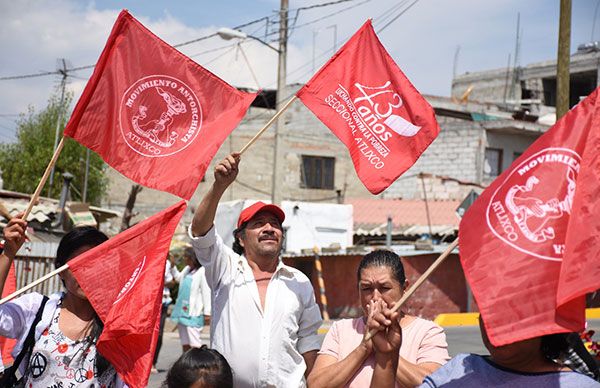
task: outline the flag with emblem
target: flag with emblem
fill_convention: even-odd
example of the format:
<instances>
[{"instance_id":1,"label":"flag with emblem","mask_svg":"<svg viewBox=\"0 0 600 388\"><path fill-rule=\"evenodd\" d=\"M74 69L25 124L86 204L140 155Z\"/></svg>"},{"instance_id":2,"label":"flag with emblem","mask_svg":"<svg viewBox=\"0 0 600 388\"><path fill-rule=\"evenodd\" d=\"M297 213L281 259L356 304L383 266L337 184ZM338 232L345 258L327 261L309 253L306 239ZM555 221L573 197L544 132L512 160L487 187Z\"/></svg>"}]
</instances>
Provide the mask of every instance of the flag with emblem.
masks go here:
<instances>
[{"instance_id":1,"label":"flag with emblem","mask_svg":"<svg viewBox=\"0 0 600 388\"><path fill-rule=\"evenodd\" d=\"M348 148L359 179L371 193L378 194L388 187L415 162L436 137L440 129L436 120L434 110L414 87L389 55L376 36L369 19L340 50L297 92L297 96Z\"/></svg>"},{"instance_id":2,"label":"flag with emblem","mask_svg":"<svg viewBox=\"0 0 600 388\"><path fill-rule=\"evenodd\" d=\"M166 259L172 238L179 221L186 208L185 202L181 201L75 258L68 263L70 269L103 323L104 329L97 343L97 349L113 366L126 383L131 387L145 387L150 373L158 336Z\"/></svg>"},{"instance_id":3,"label":"flag with emblem","mask_svg":"<svg viewBox=\"0 0 600 388\"><path fill-rule=\"evenodd\" d=\"M65 134L99 154L108 164L133 181L155 189L168 192L189 200L203 176L210 162L224 140L238 124L256 95L237 90L160 39L124 10L117 19L105 47L65 129Z\"/></svg>"},{"instance_id":4,"label":"flag with emblem","mask_svg":"<svg viewBox=\"0 0 600 388\"><path fill-rule=\"evenodd\" d=\"M598 120L599 88L569 112L535 142L504 172L484 191L462 219L459 230L460 259L483 319L488 336L493 344L497 346L547 334L581 331L585 323L585 292L598 289L600 273L597 260L600 241L596 231L600 226L597 215L600 204L597 193L600 167L597 152L600 142Z\"/></svg>"}]
</instances>

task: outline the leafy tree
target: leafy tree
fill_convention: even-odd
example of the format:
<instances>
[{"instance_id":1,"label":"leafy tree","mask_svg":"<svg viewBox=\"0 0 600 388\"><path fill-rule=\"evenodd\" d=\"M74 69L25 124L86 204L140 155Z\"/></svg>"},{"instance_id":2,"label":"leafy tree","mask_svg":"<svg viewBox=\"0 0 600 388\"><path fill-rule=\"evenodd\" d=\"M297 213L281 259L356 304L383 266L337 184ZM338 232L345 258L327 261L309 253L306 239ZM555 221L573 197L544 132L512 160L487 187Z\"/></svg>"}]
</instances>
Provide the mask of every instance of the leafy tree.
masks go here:
<instances>
[{"instance_id":1,"label":"leafy tree","mask_svg":"<svg viewBox=\"0 0 600 388\"><path fill-rule=\"evenodd\" d=\"M51 95L46 109L36 112L31 106L26 114L22 114L17 123L17 143L0 143L0 166L5 189L26 193L33 194L53 154L57 119L61 112L61 118L60 129L64 128L69 116L69 109L72 99L72 95L68 94L61 105L58 95ZM59 198L62 186L62 173L68 172L74 175L71 185L71 200L82 200L85 172L86 148L66 137L64 147L56 164L53 184L51 188L48 180L42 192L43 197L49 194L53 198ZM90 156L88 182L87 201L93 204L99 204L107 189L107 179L105 175L105 165L101 158L91 151Z\"/></svg>"}]
</instances>

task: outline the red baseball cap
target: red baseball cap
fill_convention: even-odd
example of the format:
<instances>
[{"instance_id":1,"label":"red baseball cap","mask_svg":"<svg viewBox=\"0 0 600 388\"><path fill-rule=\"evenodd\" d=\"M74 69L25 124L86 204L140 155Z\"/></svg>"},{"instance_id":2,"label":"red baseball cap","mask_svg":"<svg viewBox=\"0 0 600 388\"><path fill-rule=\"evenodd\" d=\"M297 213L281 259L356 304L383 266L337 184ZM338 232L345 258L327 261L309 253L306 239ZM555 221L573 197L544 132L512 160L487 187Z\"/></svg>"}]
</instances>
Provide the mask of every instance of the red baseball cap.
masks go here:
<instances>
[{"instance_id":1,"label":"red baseball cap","mask_svg":"<svg viewBox=\"0 0 600 388\"><path fill-rule=\"evenodd\" d=\"M285 219L285 214L283 210L279 207L275 205L271 204L267 204L263 202L259 201L246 208L240 213L237 224L238 229L243 223L248 221L254 217L258 213L262 211L269 212L276 216L276 217L282 224Z\"/></svg>"}]
</instances>

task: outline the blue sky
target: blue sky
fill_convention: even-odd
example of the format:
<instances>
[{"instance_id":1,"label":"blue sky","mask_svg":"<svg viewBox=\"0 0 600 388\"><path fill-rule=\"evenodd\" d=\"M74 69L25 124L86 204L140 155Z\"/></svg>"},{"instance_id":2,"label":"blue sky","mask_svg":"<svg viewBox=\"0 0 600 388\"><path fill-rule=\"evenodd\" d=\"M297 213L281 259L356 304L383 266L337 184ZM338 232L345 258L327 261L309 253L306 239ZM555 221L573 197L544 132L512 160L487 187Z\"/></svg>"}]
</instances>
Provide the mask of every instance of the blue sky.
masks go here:
<instances>
[{"instance_id":1,"label":"blue sky","mask_svg":"<svg viewBox=\"0 0 600 388\"><path fill-rule=\"evenodd\" d=\"M220 27L231 27L264 17L276 20L279 0L168 1L146 0L127 1L27 0L18 1L0 0L0 77L35 73L55 70L57 58L67 58L73 67L95 64L119 10L125 7L149 28L172 45L213 33ZM521 65L556 58L559 0L421 0L379 34L381 41L418 90L425 94L450 95L455 49L460 46L457 73L506 67L509 52L514 58L517 13L521 14L522 36L520 59ZM296 25L300 26L291 34L288 61L288 82L305 82L313 72L313 51L316 69L332 54L334 30L337 31L338 47L369 17L373 17L376 30L380 28L397 12L412 2L404 0L352 0L335 5L300 11ZM16 114L27 111L28 106L41 110L59 81L58 75L0 82L0 142L14 140ZM233 85L257 87L247 66L234 43L213 38L180 48L183 52ZM592 40L600 40L600 22L596 21L595 32L591 37L595 9L599 0L573 0L571 49L573 53L579 44ZM241 43L262 88L274 87L277 64L276 54L258 43L248 41ZM68 88L78 97L92 71L79 71L69 78ZM332 0L290 0L291 15L295 15L295 9ZM264 22L244 28L244 32L264 37L265 26Z\"/></svg>"}]
</instances>

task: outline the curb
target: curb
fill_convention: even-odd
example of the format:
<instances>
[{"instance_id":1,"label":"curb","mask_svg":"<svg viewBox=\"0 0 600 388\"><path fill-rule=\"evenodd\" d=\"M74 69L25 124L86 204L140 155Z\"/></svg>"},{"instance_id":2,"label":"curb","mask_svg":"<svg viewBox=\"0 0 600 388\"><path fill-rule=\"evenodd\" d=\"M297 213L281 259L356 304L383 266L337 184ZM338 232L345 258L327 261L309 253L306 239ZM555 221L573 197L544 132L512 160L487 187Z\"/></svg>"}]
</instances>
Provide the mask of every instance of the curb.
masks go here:
<instances>
[{"instance_id":1,"label":"curb","mask_svg":"<svg viewBox=\"0 0 600 388\"><path fill-rule=\"evenodd\" d=\"M434 322L440 326L445 327L475 326L479 326L479 313L444 313L439 315L435 318ZM587 308L586 311L586 319L600 319L600 308Z\"/></svg>"}]
</instances>

